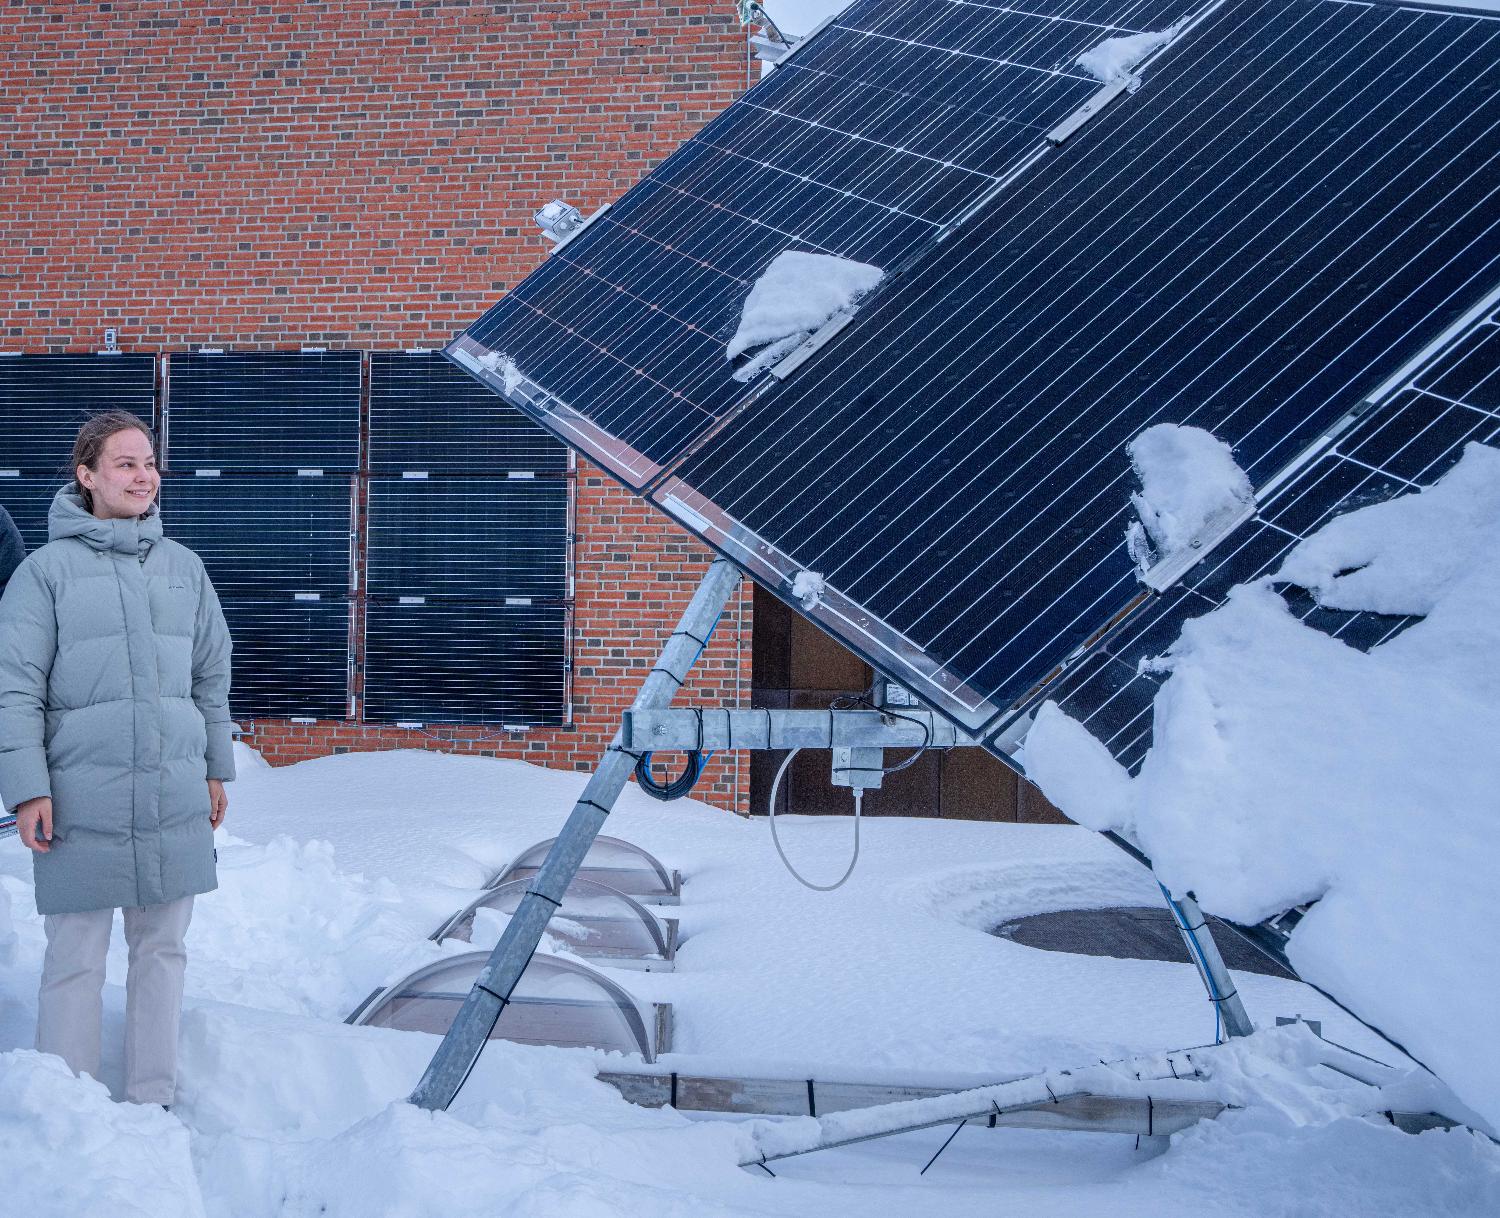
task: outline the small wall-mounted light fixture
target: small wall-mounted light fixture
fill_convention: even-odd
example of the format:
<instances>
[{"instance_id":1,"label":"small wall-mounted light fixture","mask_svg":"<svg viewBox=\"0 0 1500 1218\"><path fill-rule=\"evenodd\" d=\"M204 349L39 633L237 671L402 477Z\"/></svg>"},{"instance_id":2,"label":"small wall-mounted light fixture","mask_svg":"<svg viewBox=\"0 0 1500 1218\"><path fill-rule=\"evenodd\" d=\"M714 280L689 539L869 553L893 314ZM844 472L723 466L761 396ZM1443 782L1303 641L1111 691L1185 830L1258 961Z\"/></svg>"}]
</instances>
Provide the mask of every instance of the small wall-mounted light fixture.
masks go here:
<instances>
[{"instance_id":1,"label":"small wall-mounted light fixture","mask_svg":"<svg viewBox=\"0 0 1500 1218\"><path fill-rule=\"evenodd\" d=\"M100 354L119 354L118 337L118 330L114 327L107 327L104 331L103 345Z\"/></svg>"},{"instance_id":2,"label":"small wall-mounted light fixture","mask_svg":"<svg viewBox=\"0 0 1500 1218\"><path fill-rule=\"evenodd\" d=\"M578 208L561 200L554 200L547 203L534 214L534 220L548 239L556 244L562 241L583 225L583 217Z\"/></svg>"}]
</instances>

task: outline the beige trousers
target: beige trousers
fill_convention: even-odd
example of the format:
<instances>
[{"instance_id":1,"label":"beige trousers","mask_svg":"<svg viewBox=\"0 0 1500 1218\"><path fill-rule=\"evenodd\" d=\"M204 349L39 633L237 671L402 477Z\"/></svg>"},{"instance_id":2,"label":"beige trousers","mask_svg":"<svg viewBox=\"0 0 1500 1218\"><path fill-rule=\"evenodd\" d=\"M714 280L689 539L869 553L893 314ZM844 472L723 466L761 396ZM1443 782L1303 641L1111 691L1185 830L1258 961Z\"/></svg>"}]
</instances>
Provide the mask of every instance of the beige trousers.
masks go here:
<instances>
[{"instance_id":1,"label":"beige trousers","mask_svg":"<svg viewBox=\"0 0 1500 1218\"><path fill-rule=\"evenodd\" d=\"M184 940L191 919L193 897L122 911L129 952L125 1037L125 1098L132 1103L171 1104L175 1087L177 1043L186 959ZM100 1075L102 992L114 910L108 909L44 917L47 944L39 995L37 1050L60 1056L76 1074Z\"/></svg>"}]
</instances>

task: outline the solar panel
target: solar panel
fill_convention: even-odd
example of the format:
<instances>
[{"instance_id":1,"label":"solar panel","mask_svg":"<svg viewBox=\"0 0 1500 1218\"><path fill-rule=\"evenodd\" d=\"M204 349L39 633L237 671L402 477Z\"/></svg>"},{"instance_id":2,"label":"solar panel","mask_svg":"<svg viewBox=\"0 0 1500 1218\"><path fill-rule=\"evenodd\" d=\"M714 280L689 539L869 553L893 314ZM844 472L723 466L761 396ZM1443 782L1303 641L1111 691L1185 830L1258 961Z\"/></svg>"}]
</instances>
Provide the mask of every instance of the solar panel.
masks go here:
<instances>
[{"instance_id":1,"label":"solar panel","mask_svg":"<svg viewBox=\"0 0 1500 1218\"><path fill-rule=\"evenodd\" d=\"M66 481L61 476L0 473L0 506L5 507L18 527L27 551L31 551L48 542L48 513L55 494Z\"/></svg>"},{"instance_id":2,"label":"solar panel","mask_svg":"<svg viewBox=\"0 0 1500 1218\"><path fill-rule=\"evenodd\" d=\"M314 593L337 598L348 595L351 564L351 479L337 476L306 477L251 475L194 476L178 475L164 478L161 496L164 524L169 535L195 551L202 559L221 597L263 595L272 590L288 595Z\"/></svg>"},{"instance_id":3,"label":"solar panel","mask_svg":"<svg viewBox=\"0 0 1500 1218\"><path fill-rule=\"evenodd\" d=\"M562 478L485 478L402 479L372 478L369 485L368 561L367 592L376 597L412 596L496 600L520 597L562 600L568 596L568 482Z\"/></svg>"},{"instance_id":4,"label":"solar panel","mask_svg":"<svg viewBox=\"0 0 1500 1218\"><path fill-rule=\"evenodd\" d=\"M361 353L352 350L321 353L272 351L216 354L176 354L169 356L164 417L166 466L179 472L206 469L241 472L295 472L301 469L353 472L359 468Z\"/></svg>"},{"instance_id":5,"label":"solar panel","mask_svg":"<svg viewBox=\"0 0 1500 1218\"><path fill-rule=\"evenodd\" d=\"M554 725L566 722L566 665L567 611L566 607L436 602L397 604L372 601L367 605L364 646L364 718L377 721L457 724Z\"/></svg>"},{"instance_id":6,"label":"solar panel","mask_svg":"<svg viewBox=\"0 0 1500 1218\"><path fill-rule=\"evenodd\" d=\"M1149 68L1147 87L1118 100L880 290L846 329L792 379L760 388L727 421L718 398L705 410L691 360L674 365L670 402L624 365L712 338L716 385L727 387L719 299L691 287L699 272L657 267L634 254L635 236L599 222L477 324L453 354L503 351L534 384L512 383L512 395L564 438L629 481L660 474L647 495L786 600L799 572L818 574L824 590L805 613L973 732L992 727L1135 594L1136 573L1121 541L1130 516L1125 443L1155 421L1196 424L1231 442L1254 482L1263 483L1369 391L1391 362L1451 324L1500 266L1500 226L1491 186L1500 154L1500 23L1480 16L1318 0L1243 0L1214 9ZM571 268L582 257L614 258L632 290L682 280L678 308L703 331L688 341L669 309L642 311ZM670 469L631 463L631 451L668 459L712 426L719 430ZM613 328L632 345L623 363L582 338ZM711 231L728 205L711 198L678 231ZM912 0L911 10L948 11L949 0ZM955 98L975 68L954 73Z\"/></svg>"},{"instance_id":7,"label":"solar panel","mask_svg":"<svg viewBox=\"0 0 1500 1218\"><path fill-rule=\"evenodd\" d=\"M1147 87L1113 106L865 307L843 334L795 379L751 402L650 496L788 601L798 572L817 572L826 590L806 614L973 732L994 724L1131 598L1137 577L1121 540L1130 518L1127 441L1156 421L1198 425L1230 443L1257 485L1291 460L1376 383L1393 362L1450 324L1500 269L1500 223L1492 188L1500 149L1500 21L1317 0L1248 0L1219 8L1154 66Z\"/></svg>"},{"instance_id":8,"label":"solar panel","mask_svg":"<svg viewBox=\"0 0 1500 1218\"><path fill-rule=\"evenodd\" d=\"M509 471L565 473L569 465L569 451L551 435L520 411L508 405L436 352L375 352L370 355L369 469L375 474L401 474L406 472L503 474Z\"/></svg>"},{"instance_id":9,"label":"solar panel","mask_svg":"<svg viewBox=\"0 0 1500 1218\"><path fill-rule=\"evenodd\" d=\"M230 712L238 718L342 718L348 716L350 605L343 599L308 601L287 598L224 598L223 608L234 644Z\"/></svg>"},{"instance_id":10,"label":"solar panel","mask_svg":"<svg viewBox=\"0 0 1500 1218\"><path fill-rule=\"evenodd\" d=\"M1150 747L1153 699L1165 675L1140 670L1141 662L1163 653L1177 637L1185 621L1218 607L1232 586L1274 574L1293 547L1337 515L1434 483L1458 461L1467 443L1500 443L1500 313L1477 319L1380 401L1363 412L1325 451L1262 500L1256 518L1242 527L1175 590L1144 603L1042 693L1088 727L1122 763L1136 770ZM1281 590L1294 614L1308 624L1365 651L1384 642L1418 619L1321 608L1306 591L1286 585Z\"/></svg>"},{"instance_id":11,"label":"solar panel","mask_svg":"<svg viewBox=\"0 0 1500 1218\"><path fill-rule=\"evenodd\" d=\"M751 284L777 254L790 249L835 255L895 271L935 246L1018 168L1046 147L1046 133L1105 88L1072 60L1111 36L1158 30L1180 16L1183 0L1047 0L1016 7L972 0L858 0L567 244L447 350L496 390L505 391L505 376L478 361L503 352L526 376L510 393L557 433L637 490L744 401L747 386L734 379L724 349Z\"/></svg>"},{"instance_id":12,"label":"solar panel","mask_svg":"<svg viewBox=\"0 0 1500 1218\"><path fill-rule=\"evenodd\" d=\"M0 470L72 477L67 468L77 429L90 415L114 408L130 411L151 425L155 418L155 361L152 355L122 354L20 354L0 356L0 420L4 420L4 434L0 438Z\"/></svg>"}]
</instances>

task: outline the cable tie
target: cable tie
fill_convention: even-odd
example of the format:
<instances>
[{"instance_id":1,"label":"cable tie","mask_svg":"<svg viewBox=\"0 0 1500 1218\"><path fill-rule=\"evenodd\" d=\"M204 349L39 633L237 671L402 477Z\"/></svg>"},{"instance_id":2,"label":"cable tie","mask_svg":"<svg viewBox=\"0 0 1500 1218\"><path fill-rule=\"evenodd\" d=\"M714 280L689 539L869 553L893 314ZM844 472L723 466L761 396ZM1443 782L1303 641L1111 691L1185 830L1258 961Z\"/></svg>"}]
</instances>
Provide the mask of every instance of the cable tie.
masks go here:
<instances>
[{"instance_id":1,"label":"cable tie","mask_svg":"<svg viewBox=\"0 0 1500 1218\"><path fill-rule=\"evenodd\" d=\"M669 669L658 666L652 668L651 673L660 673L669 676L680 689L686 682Z\"/></svg>"},{"instance_id":2,"label":"cable tie","mask_svg":"<svg viewBox=\"0 0 1500 1218\"><path fill-rule=\"evenodd\" d=\"M550 903L556 908L560 908L561 902L553 898L547 894L537 890L526 890L526 895L537 897Z\"/></svg>"},{"instance_id":3,"label":"cable tie","mask_svg":"<svg viewBox=\"0 0 1500 1218\"><path fill-rule=\"evenodd\" d=\"M481 982L476 982L477 987L497 1000L501 1005L502 1009L509 1004L510 999L487 986Z\"/></svg>"},{"instance_id":4,"label":"cable tie","mask_svg":"<svg viewBox=\"0 0 1500 1218\"><path fill-rule=\"evenodd\" d=\"M591 807L607 816L610 814L611 809L599 804L593 800L583 799L579 799L576 806L584 806Z\"/></svg>"},{"instance_id":5,"label":"cable tie","mask_svg":"<svg viewBox=\"0 0 1500 1218\"><path fill-rule=\"evenodd\" d=\"M678 1101L678 1073L674 1071L670 1075L670 1098L669 1102L670 1106L676 1108Z\"/></svg>"},{"instance_id":6,"label":"cable tie","mask_svg":"<svg viewBox=\"0 0 1500 1218\"><path fill-rule=\"evenodd\" d=\"M811 1077L806 1080L807 1093L809 1116L813 1117L817 1117L814 1087L814 1081Z\"/></svg>"},{"instance_id":7,"label":"cable tie","mask_svg":"<svg viewBox=\"0 0 1500 1218\"><path fill-rule=\"evenodd\" d=\"M709 640L700 638L685 629L679 629L673 632L673 637L683 636L691 639L699 645L700 649L706 648Z\"/></svg>"},{"instance_id":8,"label":"cable tie","mask_svg":"<svg viewBox=\"0 0 1500 1218\"><path fill-rule=\"evenodd\" d=\"M1154 1136L1154 1103L1152 1097L1148 1094L1147 1098L1148 1114L1148 1123L1147 1136Z\"/></svg>"}]
</instances>

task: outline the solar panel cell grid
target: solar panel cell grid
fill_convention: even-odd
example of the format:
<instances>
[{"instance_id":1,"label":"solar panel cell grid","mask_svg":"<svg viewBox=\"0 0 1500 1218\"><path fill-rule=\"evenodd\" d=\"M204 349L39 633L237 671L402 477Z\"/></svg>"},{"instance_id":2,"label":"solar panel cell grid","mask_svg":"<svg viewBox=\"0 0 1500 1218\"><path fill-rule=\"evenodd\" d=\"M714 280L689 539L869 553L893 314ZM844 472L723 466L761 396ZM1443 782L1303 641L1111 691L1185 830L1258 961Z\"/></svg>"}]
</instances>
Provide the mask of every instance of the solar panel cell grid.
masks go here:
<instances>
[{"instance_id":1,"label":"solar panel cell grid","mask_svg":"<svg viewBox=\"0 0 1500 1218\"><path fill-rule=\"evenodd\" d=\"M151 424L155 421L155 361L151 355L23 354L0 356L0 418L4 424L4 434L0 436L0 468L53 476L65 472L78 427L91 415L110 409L126 409Z\"/></svg>"},{"instance_id":2,"label":"solar panel cell grid","mask_svg":"<svg viewBox=\"0 0 1500 1218\"><path fill-rule=\"evenodd\" d=\"M198 553L222 597L263 595L274 590L285 594L314 593L334 597L347 597L351 566L351 479L337 476L309 477L248 475L209 477L182 476L165 477L161 497L163 519L169 535Z\"/></svg>"},{"instance_id":3,"label":"solar panel cell grid","mask_svg":"<svg viewBox=\"0 0 1500 1218\"><path fill-rule=\"evenodd\" d=\"M359 468L361 354L356 351L309 353L275 352L170 355L169 359L165 419L167 467L179 471L210 469L244 472L294 472L300 469L320 469L326 472L353 472Z\"/></svg>"},{"instance_id":4,"label":"solar panel cell grid","mask_svg":"<svg viewBox=\"0 0 1500 1218\"><path fill-rule=\"evenodd\" d=\"M23 475L16 477L0 476L0 506L4 506L15 522L28 552L46 543L48 539L48 513L55 494L63 483L61 478L48 475Z\"/></svg>"},{"instance_id":5,"label":"solar panel cell grid","mask_svg":"<svg viewBox=\"0 0 1500 1218\"><path fill-rule=\"evenodd\" d=\"M294 601L289 597L284 600L225 598L222 605L234 642L231 712L238 718L279 717L340 718L348 714L348 647L350 611L348 601Z\"/></svg>"},{"instance_id":6,"label":"solar panel cell grid","mask_svg":"<svg viewBox=\"0 0 1500 1218\"><path fill-rule=\"evenodd\" d=\"M373 352L370 356L370 410L369 467L373 473L398 474L409 471L440 473L502 473L513 470L562 474L568 469L569 451L536 423L466 375L437 353Z\"/></svg>"},{"instance_id":7,"label":"solar panel cell grid","mask_svg":"<svg viewBox=\"0 0 1500 1218\"><path fill-rule=\"evenodd\" d=\"M566 721L565 644L568 612L564 607L514 606L475 603L403 605L373 602L368 606L365 629L364 715L367 720L540 726Z\"/></svg>"},{"instance_id":8,"label":"solar panel cell grid","mask_svg":"<svg viewBox=\"0 0 1500 1218\"><path fill-rule=\"evenodd\" d=\"M368 591L375 596L416 596L497 600L509 597L564 599L568 596L568 486L564 480L486 480L483 484L457 479L371 479L369 504Z\"/></svg>"},{"instance_id":9,"label":"solar panel cell grid","mask_svg":"<svg viewBox=\"0 0 1500 1218\"><path fill-rule=\"evenodd\" d=\"M1038 4L1034 11L955 0L874 0L854 6L705 129L493 309L448 351L474 361L492 352L507 355L545 394L528 399L529 409L633 487L641 487L745 397L723 350L751 284L777 254L788 249L833 254L893 269L927 248L1022 159L1042 149L1044 133L1098 91L1100 83L1071 64L1076 55L1114 34L1162 27L1181 14L1165 4ZM502 392L505 379L472 362L465 365Z\"/></svg>"}]
</instances>

